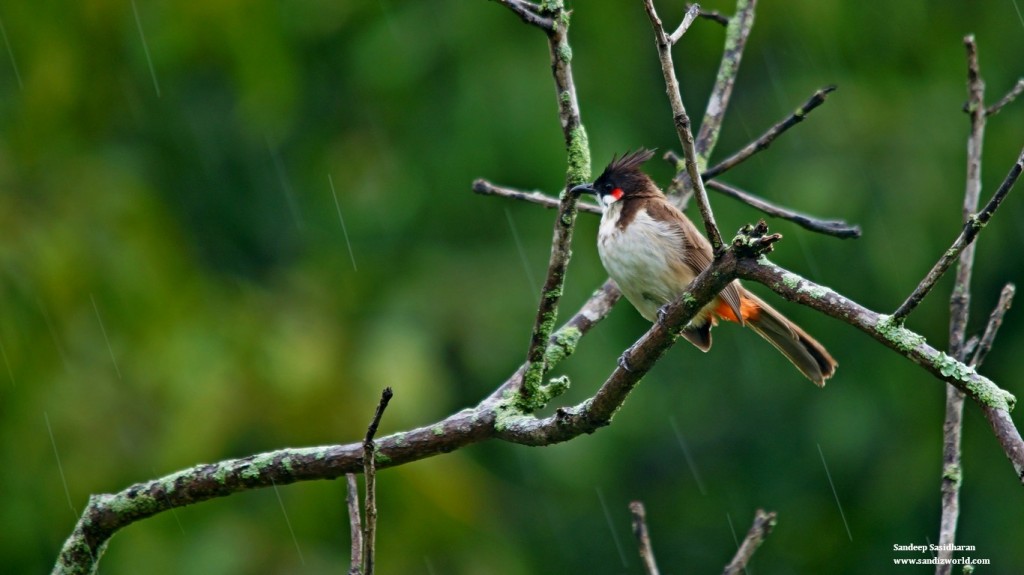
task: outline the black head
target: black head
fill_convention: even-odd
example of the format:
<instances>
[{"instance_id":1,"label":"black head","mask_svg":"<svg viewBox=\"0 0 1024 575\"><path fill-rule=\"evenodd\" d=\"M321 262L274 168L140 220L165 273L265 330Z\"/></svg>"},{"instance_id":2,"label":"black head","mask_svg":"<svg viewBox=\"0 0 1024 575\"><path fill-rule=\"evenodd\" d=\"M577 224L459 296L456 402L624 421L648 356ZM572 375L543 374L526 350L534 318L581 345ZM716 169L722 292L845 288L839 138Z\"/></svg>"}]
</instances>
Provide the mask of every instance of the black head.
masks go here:
<instances>
[{"instance_id":1,"label":"black head","mask_svg":"<svg viewBox=\"0 0 1024 575\"><path fill-rule=\"evenodd\" d=\"M602 207L606 207L623 198L657 189L652 180L641 170L641 166L654 155L654 150L639 149L619 157L613 157L611 162L593 184L586 184L574 187L571 191L575 193L591 193L595 195Z\"/></svg>"}]
</instances>

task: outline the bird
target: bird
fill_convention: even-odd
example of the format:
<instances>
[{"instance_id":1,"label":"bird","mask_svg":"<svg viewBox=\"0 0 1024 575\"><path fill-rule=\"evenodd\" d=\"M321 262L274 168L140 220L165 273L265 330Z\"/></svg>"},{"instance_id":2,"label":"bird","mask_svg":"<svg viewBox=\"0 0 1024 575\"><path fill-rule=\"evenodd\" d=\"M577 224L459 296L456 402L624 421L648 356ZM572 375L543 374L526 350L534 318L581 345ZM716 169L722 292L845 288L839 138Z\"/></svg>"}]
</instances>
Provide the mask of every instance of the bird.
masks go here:
<instances>
[{"instance_id":1,"label":"bird","mask_svg":"<svg viewBox=\"0 0 1024 575\"><path fill-rule=\"evenodd\" d=\"M713 262L712 246L685 214L672 204L651 178L642 171L642 165L653 156L654 151L642 148L614 158L594 182L574 186L569 192L577 195L586 193L595 195L603 213L596 240L601 262L624 296L645 319L656 323L662 307L678 298L695 278ZM699 349L706 353L712 346L711 329L719 319L738 323L750 328L776 348L805 376L821 388L835 372L837 363L825 348L805 331L734 280L694 316L680 334Z\"/></svg>"}]
</instances>

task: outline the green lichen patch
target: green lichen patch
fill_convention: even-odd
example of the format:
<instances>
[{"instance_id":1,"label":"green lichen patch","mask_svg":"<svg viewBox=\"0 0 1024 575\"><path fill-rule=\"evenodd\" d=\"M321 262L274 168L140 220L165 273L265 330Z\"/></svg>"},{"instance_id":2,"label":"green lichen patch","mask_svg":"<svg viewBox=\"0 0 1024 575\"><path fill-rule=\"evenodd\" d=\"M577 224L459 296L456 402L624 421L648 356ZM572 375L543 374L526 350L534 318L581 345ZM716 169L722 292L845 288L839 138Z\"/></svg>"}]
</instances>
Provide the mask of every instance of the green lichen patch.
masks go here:
<instances>
[{"instance_id":1,"label":"green lichen patch","mask_svg":"<svg viewBox=\"0 0 1024 575\"><path fill-rule=\"evenodd\" d=\"M571 46L567 43L563 42L564 43L560 43L557 50L559 59L565 63L569 63L572 58L572 50Z\"/></svg>"},{"instance_id":2,"label":"green lichen patch","mask_svg":"<svg viewBox=\"0 0 1024 575\"><path fill-rule=\"evenodd\" d=\"M991 407L1007 411L1012 411L1015 405L1016 399L1012 393L1002 389L989 379L979 374L971 367L942 352L938 352L927 359L937 366L942 376L962 383L969 393L979 401Z\"/></svg>"},{"instance_id":3,"label":"green lichen patch","mask_svg":"<svg viewBox=\"0 0 1024 575\"><path fill-rule=\"evenodd\" d=\"M558 363L570 355L574 352L579 341L582 337L582 332L577 328L569 326L557 331L552 338L553 341L549 344L545 352L545 358L548 368Z\"/></svg>"},{"instance_id":4,"label":"green lichen patch","mask_svg":"<svg viewBox=\"0 0 1024 575\"><path fill-rule=\"evenodd\" d=\"M573 185L581 184L589 181L591 177L591 161L588 137L584 127L580 124L571 129L568 146L568 166L567 175L569 182Z\"/></svg>"},{"instance_id":5,"label":"green lichen patch","mask_svg":"<svg viewBox=\"0 0 1024 575\"><path fill-rule=\"evenodd\" d=\"M790 289L798 289L803 279L799 275L789 272L783 273L782 279L783 283Z\"/></svg>"},{"instance_id":6,"label":"green lichen patch","mask_svg":"<svg viewBox=\"0 0 1024 575\"><path fill-rule=\"evenodd\" d=\"M389 464L393 460L389 456L384 453L379 451L374 451L374 461L378 464Z\"/></svg>"},{"instance_id":7,"label":"green lichen patch","mask_svg":"<svg viewBox=\"0 0 1024 575\"><path fill-rule=\"evenodd\" d=\"M804 293L815 299L821 299L828 295L832 291L828 288L823 286L811 284L810 282L803 282L797 291L800 293Z\"/></svg>"},{"instance_id":8,"label":"green lichen patch","mask_svg":"<svg viewBox=\"0 0 1024 575\"><path fill-rule=\"evenodd\" d=\"M899 324L890 315L880 315L875 327L876 332L879 333L882 337L891 342L901 351L908 352L914 349L926 341L924 337L909 330Z\"/></svg>"},{"instance_id":9,"label":"green lichen patch","mask_svg":"<svg viewBox=\"0 0 1024 575\"><path fill-rule=\"evenodd\" d=\"M949 463L944 466L943 473L943 478L953 482L958 485L962 482L962 469L960 465L956 463Z\"/></svg>"}]
</instances>

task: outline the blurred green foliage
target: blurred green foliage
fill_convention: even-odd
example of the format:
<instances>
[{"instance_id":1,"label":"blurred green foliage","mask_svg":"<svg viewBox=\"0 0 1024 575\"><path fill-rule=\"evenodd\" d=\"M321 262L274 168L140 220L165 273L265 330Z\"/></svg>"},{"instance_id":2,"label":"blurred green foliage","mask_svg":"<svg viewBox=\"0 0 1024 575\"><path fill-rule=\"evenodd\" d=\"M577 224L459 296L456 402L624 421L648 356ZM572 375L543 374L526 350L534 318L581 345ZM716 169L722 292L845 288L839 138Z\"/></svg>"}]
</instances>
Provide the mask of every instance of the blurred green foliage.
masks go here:
<instances>
[{"instance_id":1,"label":"blurred green foliage","mask_svg":"<svg viewBox=\"0 0 1024 575\"><path fill-rule=\"evenodd\" d=\"M0 455L1 571L34 574L48 570L88 497L195 464L282 447L358 440L385 384L396 390L381 433L427 424L484 397L523 360L548 251L553 211L470 193L473 178L556 193L564 180L564 153L543 36L494 2L455 0L428 2L57 0L0 4L6 43L0 51ZM383 573L641 573L629 531L628 500L645 500L657 556L664 572L716 573L727 562L759 505L779 512L779 525L752 565L759 573L887 573L895 545L937 540L943 386L845 324L780 302L779 306L827 344L842 366L824 391L813 388L754 334L724 326L707 356L679 345L637 389L610 428L565 444L538 450L494 442L380 473L379 567ZM786 236L773 259L882 312L894 309L958 232L966 134L963 35L976 33L991 102L1024 73L1024 23L1017 2L796 2L761 2L716 158L740 147L827 83L840 89L809 119L725 180L803 211L862 224L864 239L844 242L771 221ZM117 533L101 563L103 573L339 573L347 565L348 537L341 482L319 482L248 493L163 514ZM638 145L678 150L650 31L640 1L573 5L573 67L596 166ZM992 561L985 573L1017 573L1024 564L1024 496L977 408L967 405L960 541ZM971 330L980 329L1004 282L1022 280L1024 206L1015 191L980 239ZM566 403L588 397L646 325L623 303L557 371L573 377ZM699 20L675 50L687 106L698 120L720 56L723 30ZM994 189L1020 150L1024 104L1018 102L991 119L984 152L984 193ZM573 311L604 278L593 244L597 218L581 216L562 311ZM1014 309L982 371L1020 396L1024 315ZM948 278L909 321L940 348L946 344ZM725 235L760 215L730 200L712 196ZM820 445L853 537L848 538L818 451ZM682 14L682 1L662 1L658 8L669 26ZM699 474L699 485L679 446L685 441ZM654 162L651 172L666 183L671 169ZM730 13L728 2L706 6Z\"/></svg>"}]
</instances>

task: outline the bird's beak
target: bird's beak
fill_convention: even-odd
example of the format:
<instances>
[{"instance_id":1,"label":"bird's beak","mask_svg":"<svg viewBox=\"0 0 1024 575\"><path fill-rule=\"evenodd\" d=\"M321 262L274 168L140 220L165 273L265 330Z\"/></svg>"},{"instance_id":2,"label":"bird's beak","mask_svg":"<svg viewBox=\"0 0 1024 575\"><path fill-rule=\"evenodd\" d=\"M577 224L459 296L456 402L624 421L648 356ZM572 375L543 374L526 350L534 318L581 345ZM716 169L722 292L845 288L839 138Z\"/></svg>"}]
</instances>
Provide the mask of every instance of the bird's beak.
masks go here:
<instances>
[{"instance_id":1,"label":"bird's beak","mask_svg":"<svg viewBox=\"0 0 1024 575\"><path fill-rule=\"evenodd\" d=\"M583 193L598 195L592 183L587 183L578 185L570 189L570 194L578 196Z\"/></svg>"}]
</instances>

